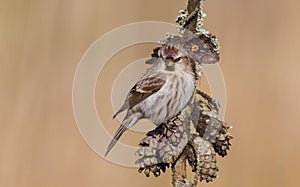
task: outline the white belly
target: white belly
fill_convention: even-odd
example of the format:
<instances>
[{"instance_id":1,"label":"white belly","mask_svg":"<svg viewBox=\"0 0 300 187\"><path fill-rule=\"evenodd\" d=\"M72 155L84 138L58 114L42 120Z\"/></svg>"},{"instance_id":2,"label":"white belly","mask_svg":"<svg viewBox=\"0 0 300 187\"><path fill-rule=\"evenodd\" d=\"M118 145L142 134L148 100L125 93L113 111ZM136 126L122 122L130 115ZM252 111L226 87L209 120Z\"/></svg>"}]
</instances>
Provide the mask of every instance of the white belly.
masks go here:
<instances>
[{"instance_id":1,"label":"white belly","mask_svg":"<svg viewBox=\"0 0 300 187\"><path fill-rule=\"evenodd\" d=\"M158 125L164 122L178 114L189 102L194 92L195 87L194 82L194 78L190 75L184 73L180 75L173 75L167 79L166 83L160 90L143 101L139 105L146 118L150 118L154 124Z\"/></svg>"}]
</instances>

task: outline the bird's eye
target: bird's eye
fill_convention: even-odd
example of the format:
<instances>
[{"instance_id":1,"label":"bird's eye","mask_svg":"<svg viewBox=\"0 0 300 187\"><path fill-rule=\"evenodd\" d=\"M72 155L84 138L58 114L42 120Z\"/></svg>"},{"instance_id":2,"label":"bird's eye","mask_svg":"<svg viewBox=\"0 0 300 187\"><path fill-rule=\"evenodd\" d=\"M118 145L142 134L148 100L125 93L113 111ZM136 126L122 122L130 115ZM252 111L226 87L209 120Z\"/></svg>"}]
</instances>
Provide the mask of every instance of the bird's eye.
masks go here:
<instances>
[{"instance_id":1,"label":"bird's eye","mask_svg":"<svg viewBox=\"0 0 300 187\"><path fill-rule=\"evenodd\" d=\"M182 57L180 57L175 59L174 58L174 62L179 62L177 61L181 60Z\"/></svg>"}]
</instances>

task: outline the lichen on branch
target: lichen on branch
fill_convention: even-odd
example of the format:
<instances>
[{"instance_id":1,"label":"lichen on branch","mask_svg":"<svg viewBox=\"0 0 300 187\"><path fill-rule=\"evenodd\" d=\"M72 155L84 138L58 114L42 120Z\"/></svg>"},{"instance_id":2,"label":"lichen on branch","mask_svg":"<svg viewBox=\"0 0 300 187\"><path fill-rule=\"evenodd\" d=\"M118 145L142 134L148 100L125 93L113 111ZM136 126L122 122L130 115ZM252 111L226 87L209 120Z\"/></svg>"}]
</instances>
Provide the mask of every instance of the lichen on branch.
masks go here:
<instances>
[{"instance_id":1,"label":"lichen on branch","mask_svg":"<svg viewBox=\"0 0 300 187\"><path fill-rule=\"evenodd\" d=\"M198 181L203 181L210 182L218 176L217 155L224 157L227 155L231 145L230 141L233 137L229 133L230 128L219 116L219 110L220 106L218 101L202 91L199 88L195 87L194 95L189 104L176 116L146 134L146 137L141 140L140 144L140 148L137 152L138 158L136 162L139 166L139 172L143 172L148 177L152 174L157 177L168 168L172 167L172 183L174 187L192 187L197 185ZM196 64L195 70L198 75L197 79L201 79L201 66L204 64L211 64L219 62L219 44L215 36L203 28L205 14L203 11L203 2L206 0L188 0L186 9L181 11L176 20L181 35L177 36L169 36L164 40L160 41L162 45L167 45L178 49L185 52L191 62ZM153 50L152 58L145 63L151 64L153 59L159 57L158 52L159 46ZM187 166L190 166L193 173L194 177L187 176Z\"/></svg>"}]
</instances>

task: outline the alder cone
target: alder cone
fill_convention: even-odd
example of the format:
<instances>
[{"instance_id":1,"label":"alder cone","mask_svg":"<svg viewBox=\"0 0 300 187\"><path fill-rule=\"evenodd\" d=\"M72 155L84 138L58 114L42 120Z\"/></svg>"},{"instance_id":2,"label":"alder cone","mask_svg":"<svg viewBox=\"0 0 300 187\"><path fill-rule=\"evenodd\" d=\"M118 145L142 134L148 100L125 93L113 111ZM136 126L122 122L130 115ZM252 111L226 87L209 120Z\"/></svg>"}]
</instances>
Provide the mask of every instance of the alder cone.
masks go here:
<instances>
[{"instance_id":1,"label":"alder cone","mask_svg":"<svg viewBox=\"0 0 300 187\"><path fill-rule=\"evenodd\" d=\"M192 168L192 171L196 173L199 177L200 182L201 181L205 180L207 182L211 182L218 176L218 172L219 170L216 164L216 153L212 144L208 141L202 138L195 134L194 134L192 138L186 147L185 152L187 156L189 163Z\"/></svg>"},{"instance_id":2,"label":"alder cone","mask_svg":"<svg viewBox=\"0 0 300 187\"><path fill-rule=\"evenodd\" d=\"M208 104L200 100L198 100L196 106L196 108L193 115L197 116L197 119L194 118L193 121L196 130L200 135L202 137L206 140L210 141L214 147L215 151L221 156L223 157L227 155L228 149L229 151L231 145L230 141L233 137L230 135L229 131L230 127L224 122L219 118L218 113L214 110L211 109Z\"/></svg>"},{"instance_id":3,"label":"alder cone","mask_svg":"<svg viewBox=\"0 0 300 187\"><path fill-rule=\"evenodd\" d=\"M167 166L168 167L174 163L183 151L188 141L186 134L185 124L185 119L183 114L179 114L174 118L165 123L162 124L155 129L147 133L146 137L140 141L140 149L135 153L140 157L136 162L139 166L139 172L143 172L148 177L152 172L155 177L160 176L161 172L165 172Z\"/></svg>"}]
</instances>

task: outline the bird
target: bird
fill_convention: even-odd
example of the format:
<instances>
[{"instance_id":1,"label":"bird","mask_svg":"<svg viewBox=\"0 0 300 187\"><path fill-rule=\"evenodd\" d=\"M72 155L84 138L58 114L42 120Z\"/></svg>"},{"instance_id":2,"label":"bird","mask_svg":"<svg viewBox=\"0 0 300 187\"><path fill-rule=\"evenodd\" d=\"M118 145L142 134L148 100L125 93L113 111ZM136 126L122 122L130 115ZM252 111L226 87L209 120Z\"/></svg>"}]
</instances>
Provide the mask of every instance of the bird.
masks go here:
<instances>
[{"instance_id":1,"label":"bird","mask_svg":"<svg viewBox=\"0 0 300 187\"><path fill-rule=\"evenodd\" d=\"M141 118L148 118L157 126L176 116L188 103L192 97L195 89L196 74L195 71L195 62L188 57L183 51L171 45L164 44L160 47L155 49L151 59L146 62L146 63L151 65L140 79L131 89L127 95L123 104L113 117L114 118L123 111L128 110L120 126L117 130L113 138L110 142L105 153L105 158L120 138L123 133L137 123Z\"/></svg>"}]
</instances>

